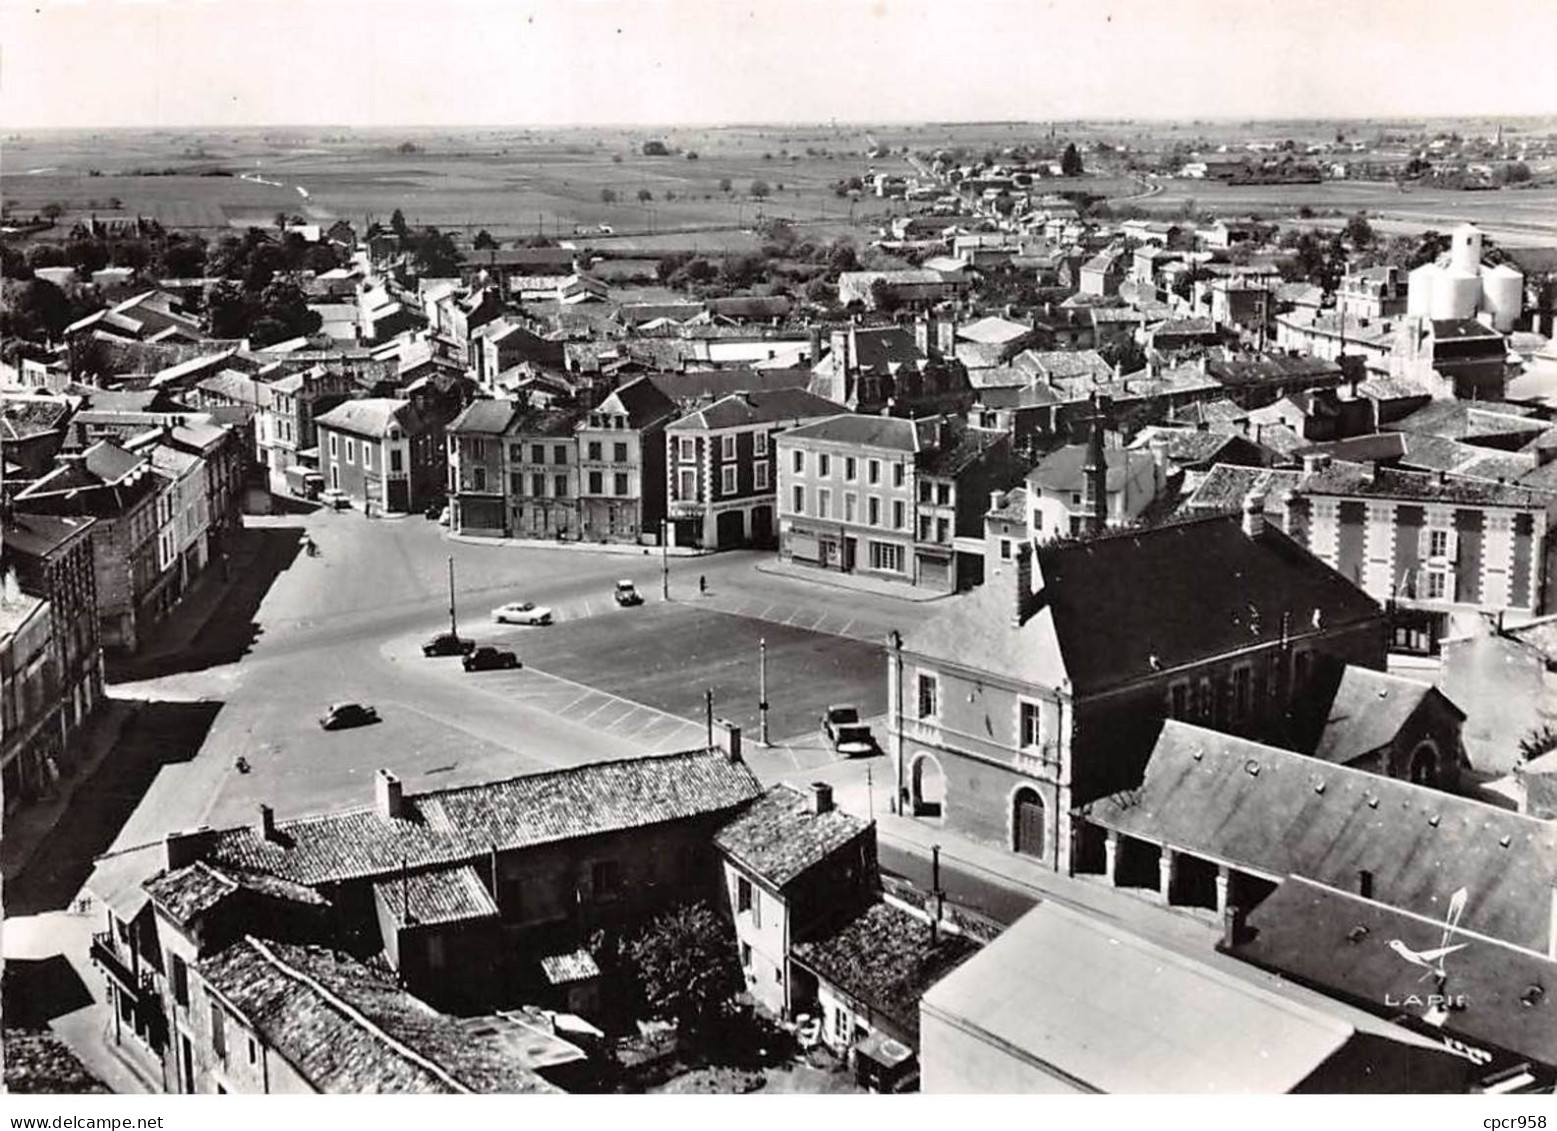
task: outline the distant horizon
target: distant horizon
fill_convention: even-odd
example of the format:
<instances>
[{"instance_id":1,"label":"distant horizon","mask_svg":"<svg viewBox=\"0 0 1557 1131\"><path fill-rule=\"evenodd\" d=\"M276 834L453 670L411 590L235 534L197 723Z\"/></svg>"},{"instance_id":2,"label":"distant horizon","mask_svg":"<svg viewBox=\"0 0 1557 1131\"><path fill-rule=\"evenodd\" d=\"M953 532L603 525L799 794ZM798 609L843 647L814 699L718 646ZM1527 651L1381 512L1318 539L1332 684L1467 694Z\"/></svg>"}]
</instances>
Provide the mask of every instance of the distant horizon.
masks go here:
<instances>
[{"instance_id":1,"label":"distant horizon","mask_svg":"<svg viewBox=\"0 0 1557 1131\"><path fill-rule=\"evenodd\" d=\"M1219 0L1105 0L1080 8L1005 0L775 0L758 7L722 0L445 0L432 10L411 0L187 0L133 3L0 0L7 27L0 98L7 133L55 130L414 129L654 129L819 124L902 126L1069 122L1261 122L1537 118L1557 114L1557 68L1549 63L1557 33L1550 0L1485 0L1472 10L1450 0L1291 0L1285 3L1229 4Z\"/></svg>"}]
</instances>

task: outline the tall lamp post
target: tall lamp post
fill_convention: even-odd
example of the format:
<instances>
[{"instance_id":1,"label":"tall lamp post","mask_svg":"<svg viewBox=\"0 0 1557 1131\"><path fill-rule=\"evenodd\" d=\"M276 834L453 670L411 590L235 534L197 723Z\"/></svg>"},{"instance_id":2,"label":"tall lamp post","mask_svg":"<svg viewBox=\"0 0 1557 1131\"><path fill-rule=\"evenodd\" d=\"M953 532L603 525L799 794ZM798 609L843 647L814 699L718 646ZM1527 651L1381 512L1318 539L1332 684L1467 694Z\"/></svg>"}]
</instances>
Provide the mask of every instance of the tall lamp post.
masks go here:
<instances>
[{"instance_id":1,"label":"tall lamp post","mask_svg":"<svg viewBox=\"0 0 1557 1131\"><path fill-rule=\"evenodd\" d=\"M765 638L759 638L759 735L761 744L765 747L771 746L769 739L768 712L769 707L766 684L766 645Z\"/></svg>"},{"instance_id":2,"label":"tall lamp post","mask_svg":"<svg viewBox=\"0 0 1557 1131\"><path fill-rule=\"evenodd\" d=\"M454 557L450 554L448 561L449 607L451 634L457 635L456 605L455 590L455 570Z\"/></svg>"},{"instance_id":3,"label":"tall lamp post","mask_svg":"<svg viewBox=\"0 0 1557 1131\"><path fill-rule=\"evenodd\" d=\"M668 545L668 535L669 529L668 518L661 520L662 570L662 598L667 601L670 599L669 586Z\"/></svg>"}]
</instances>

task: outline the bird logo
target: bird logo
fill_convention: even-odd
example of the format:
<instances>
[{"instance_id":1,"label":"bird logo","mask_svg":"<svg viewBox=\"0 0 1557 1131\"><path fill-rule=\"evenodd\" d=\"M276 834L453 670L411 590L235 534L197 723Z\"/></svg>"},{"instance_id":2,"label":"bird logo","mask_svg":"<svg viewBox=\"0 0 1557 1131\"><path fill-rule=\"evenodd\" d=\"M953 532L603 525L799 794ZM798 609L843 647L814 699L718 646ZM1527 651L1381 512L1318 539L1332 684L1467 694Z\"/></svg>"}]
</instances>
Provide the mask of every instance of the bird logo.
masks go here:
<instances>
[{"instance_id":1,"label":"bird logo","mask_svg":"<svg viewBox=\"0 0 1557 1131\"><path fill-rule=\"evenodd\" d=\"M1441 983L1446 979L1445 960L1449 955L1465 947L1466 943L1450 944L1450 939L1457 929L1468 899L1468 891L1463 886L1452 895L1444 925L1444 930L1439 946L1419 951L1413 949L1400 939L1393 939L1387 944L1390 950L1410 964L1420 967L1425 971L1419 981L1432 977Z\"/></svg>"}]
</instances>

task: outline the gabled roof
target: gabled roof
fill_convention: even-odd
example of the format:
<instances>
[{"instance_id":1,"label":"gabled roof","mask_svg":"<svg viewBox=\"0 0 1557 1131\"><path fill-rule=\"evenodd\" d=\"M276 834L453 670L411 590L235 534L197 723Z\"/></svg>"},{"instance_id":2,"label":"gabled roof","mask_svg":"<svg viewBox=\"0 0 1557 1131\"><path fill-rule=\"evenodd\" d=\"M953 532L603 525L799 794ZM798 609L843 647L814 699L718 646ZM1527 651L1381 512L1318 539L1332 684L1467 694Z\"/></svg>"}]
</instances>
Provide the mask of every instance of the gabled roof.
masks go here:
<instances>
[{"instance_id":1,"label":"gabled roof","mask_svg":"<svg viewBox=\"0 0 1557 1131\"><path fill-rule=\"evenodd\" d=\"M1397 940L1417 953L1444 945L1444 924L1441 918L1414 914L1298 877L1287 879L1249 915L1247 936L1230 949L1234 956L1337 998L1359 1002L1374 1010L1387 1001L1402 1001L1424 994L1419 969L1406 963L1390 945ZM1454 936L1449 940L1466 948L1445 961L1446 993L1464 996L1468 1007L1449 1011L1440 1024L1443 1033L1478 1046L1490 1045L1548 1065L1557 1065L1557 968L1551 961L1487 940ZM1425 1006L1407 1009L1420 1016Z\"/></svg>"},{"instance_id":2,"label":"gabled roof","mask_svg":"<svg viewBox=\"0 0 1557 1131\"><path fill-rule=\"evenodd\" d=\"M1443 922L1453 892L1463 887L1468 894L1462 927L1543 954L1547 946L1552 888L1557 882L1557 825L1439 791L1170 720L1164 723L1139 788L1093 802L1088 817L1092 823L1267 876L1301 876L1333 887L1353 888L1361 871L1372 873L1376 901Z\"/></svg>"},{"instance_id":3,"label":"gabled roof","mask_svg":"<svg viewBox=\"0 0 1557 1131\"><path fill-rule=\"evenodd\" d=\"M894 417L870 416L843 413L789 430L782 434L781 442L797 440L817 440L873 448L885 448L906 453L914 453L919 449L918 432L913 421Z\"/></svg>"},{"instance_id":4,"label":"gabled roof","mask_svg":"<svg viewBox=\"0 0 1557 1131\"><path fill-rule=\"evenodd\" d=\"M960 327L956 332L956 337L974 343L1006 345L1033 333L1032 327L996 316L986 316Z\"/></svg>"},{"instance_id":5,"label":"gabled roof","mask_svg":"<svg viewBox=\"0 0 1557 1131\"><path fill-rule=\"evenodd\" d=\"M1435 696L1463 720L1464 714L1430 684L1353 665L1346 665L1328 712L1324 728L1313 754L1322 760L1347 765L1391 743L1408 721L1428 698Z\"/></svg>"},{"instance_id":6,"label":"gabled roof","mask_svg":"<svg viewBox=\"0 0 1557 1131\"><path fill-rule=\"evenodd\" d=\"M209 987L259 1033L265 1042L320 1093L428 1093L495 1092L548 1093L558 1090L518 1062L499 1045L438 1012L396 985L389 977L339 952L248 937L201 961L197 968Z\"/></svg>"},{"instance_id":7,"label":"gabled roof","mask_svg":"<svg viewBox=\"0 0 1557 1131\"><path fill-rule=\"evenodd\" d=\"M1301 482L1301 473L1294 470L1276 470L1221 464L1215 464L1185 502L1186 509L1193 511L1238 511L1244 498L1257 489L1266 496L1268 507L1280 499L1290 490L1297 491Z\"/></svg>"},{"instance_id":8,"label":"gabled roof","mask_svg":"<svg viewBox=\"0 0 1557 1131\"><path fill-rule=\"evenodd\" d=\"M404 817L387 821L369 806L278 823L278 839L268 841L247 827L222 832L210 856L213 863L269 873L310 885L396 875L404 870L469 862L494 850L509 851L723 812L755 798L761 790L748 768L719 752L697 752L632 758L404 797Z\"/></svg>"},{"instance_id":9,"label":"gabled roof","mask_svg":"<svg viewBox=\"0 0 1557 1131\"><path fill-rule=\"evenodd\" d=\"M779 891L857 839L871 827L867 822L833 806L820 815L814 812L811 795L789 784L775 785L719 830L713 843L737 865Z\"/></svg>"},{"instance_id":10,"label":"gabled roof","mask_svg":"<svg viewBox=\"0 0 1557 1131\"><path fill-rule=\"evenodd\" d=\"M1073 491L1082 489L1084 482L1083 468L1087 460L1088 444L1072 444L1056 450L1043 458L1027 477L1028 486L1053 491ZM1122 490L1128 476L1136 470L1153 462L1152 454L1142 451L1132 452L1116 448L1105 450L1104 457L1107 466L1106 489L1111 492Z\"/></svg>"},{"instance_id":11,"label":"gabled roof","mask_svg":"<svg viewBox=\"0 0 1557 1131\"><path fill-rule=\"evenodd\" d=\"M398 929L497 918L498 907L471 865L459 866L384 878L374 884L375 896L392 924Z\"/></svg>"},{"instance_id":12,"label":"gabled roof","mask_svg":"<svg viewBox=\"0 0 1557 1131\"><path fill-rule=\"evenodd\" d=\"M780 388L732 394L670 424L668 430L710 430L831 416L837 413L838 405L803 388Z\"/></svg>"},{"instance_id":13,"label":"gabled roof","mask_svg":"<svg viewBox=\"0 0 1557 1131\"><path fill-rule=\"evenodd\" d=\"M1357 465L1332 463L1329 467L1304 477L1302 489L1305 494L1393 499L1414 502L1511 507L1525 509L1543 509L1551 502L1550 494L1525 487L1482 480L1436 475Z\"/></svg>"}]
</instances>

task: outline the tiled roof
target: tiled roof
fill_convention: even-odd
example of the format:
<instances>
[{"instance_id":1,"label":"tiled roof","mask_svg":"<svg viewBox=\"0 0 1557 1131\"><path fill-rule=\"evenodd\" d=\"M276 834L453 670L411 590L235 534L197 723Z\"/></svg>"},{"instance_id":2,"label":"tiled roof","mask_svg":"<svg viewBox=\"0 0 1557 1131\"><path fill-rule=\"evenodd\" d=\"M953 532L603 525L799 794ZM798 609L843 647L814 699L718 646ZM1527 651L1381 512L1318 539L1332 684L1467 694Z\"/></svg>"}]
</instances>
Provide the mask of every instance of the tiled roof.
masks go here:
<instances>
[{"instance_id":1,"label":"tiled roof","mask_svg":"<svg viewBox=\"0 0 1557 1131\"><path fill-rule=\"evenodd\" d=\"M986 517L999 521L1012 522L1025 522L1027 517L1028 501L1028 494L1025 487L1016 487L1004 493L1000 505L987 513Z\"/></svg>"},{"instance_id":2,"label":"tiled roof","mask_svg":"<svg viewBox=\"0 0 1557 1131\"><path fill-rule=\"evenodd\" d=\"M1302 489L1306 494L1369 497L1452 504L1501 506L1523 508L1544 508L1550 501L1550 495L1521 486L1447 476L1441 480L1435 475L1389 469L1334 464L1305 478Z\"/></svg>"},{"instance_id":3,"label":"tiled roof","mask_svg":"<svg viewBox=\"0 0 1557 1131\"><path fill-rule=\"evenodd\" d=\"M1348 764L1392 742L1410 717L1430 695L1437 694L1432 685L1353 665L1347 665L1328 711L1325 725L1314 751L1314 756L1329 762Z\"/></svg>"},{"instance_id":4,"label":"tiled roof","mask_svg":"<svg viewBox=\"0 0 1557 1131\"><path fill-rule=\"evenodd\" d=\"M362 436L383 437L393 423L408 428L406 421L415 415L410 402L392 398L365 398L345 401L329 411L314 418L316 425Z\"/></svg>"},{"instance_id":5,"label":"tiled roof","mask_svg":"<svg viewBox=\"0 0 1557 1131\"><path fill-rule=\"evenodd\" d=\"M90 518L16 513L8 517L3 529L4 544L7 549L40 558L46 557L88 529L94 520Z\"/></svg>"},{"instance_id":6,"label":"tiled roof","mask_svg":"<svg viewBox=\"0 0 1557 1131\"><path fill-rule=\"evenodd\" d=\"M279 823L277 840L266 840L247 827L222 833L210 857L214 863L269 873L310 885L393 875L405 870L466 862L493 850L513 850L722 812L754 798L761 790L748 769L718 752L697 751L598 763L480 785L406 796L404 817L386 821L371 806Z\"/></svg>"},{"instance_id":7,"label":"tiled roof","mask_svg":"<svg viewBox=\"0 0 1557 1131\"><path fill-rule=\"evenodd\" d=\"M17 441L41 434L58 431L63 427L71 411L70 403L50 397L0 397L0 440Z\"/></svg>"},{"instance_id":8,"label":"tiled roof","mask_svg":"<svg viewBox=\"0 0 1557 1131\"><path fill-rule=\"evenodd\" d=\"M781 435L780 442L802 439L817 440L868 447L886 448L908 453L918 450L917 431L912 421L895 417L865 416L844 413L789 430Z\"/></svg>"},{"instance_id":9,"label":"tiled roof","mask_svg":"<svg viewBox=\"0 0 1557 1131\"><path fill-rule=\"evenodd\" d=\"M1072 491L1081 489L1084 485L1083 468L1087 458L1088 444L1072 444L1059 449L1045 457L1027 476L1029 488L1034 486L1053 491ZM1121 490L1126 480L1127 468L1131 471L1151 463L1153 458L1148 452L1128 452L1122 449L1106 449L1104 455L1107 471L1106 487L1109 492Z\"/></svg>"},{"instance_id":10,"label":"tiled roof","mask_svg":"<svg viewBox=\"0 0 1557 1131\"><path fill-rule=\"evenodd\" d=\"M779 890L856 839L870 827L867 822L835 807L820 815L814 814L811 795L787 784L776 785L724 825L715 837L715 845L738 865Z\"/></svg>"},{"instance_id":11,"label":"tiled roof","mask_svg":"<svg viewBox=\"0 0 1557 1131\"><path fill-rule=\"evenodd\" d=\"M497 917L498 907L471 865L388 877L374 884L375 894L395 927L424 926Z\"/></svg>"},{"instance_id":12,"label":"tiled roof","mask_svg":"<svg viewBox=\"0 0 1557 1131\"><path fill-rule=\"evenodd\" d=\"M599 406L598 411L604 414L618 413L627 416L629 428L638 429L646 427L675 415L676 403L669 397L648 377L640 377L620 386Z\"/></svg>"},{"instance_id":13,"label":"tiled roof","mask_svg":"<svg viewBox=\"0 0 1557 1131\"><path fill-rule=\"evenodd\" d=\"M705 429L721 429L832 416L837 413L838 405L803 388L780 388L733 394L670 424L668 430Z\"/></svg>"},{"instance_id":14,"label":"tiled roof","mask_svg":"<svg viewBox=\"0 0 1557 1131\"><path fill-rule=\"evenodd\" d=\"M1468 799L1170 720L1164 724L1139 788L1091 803L1088 819L1095 824L1266 875L1299 876L1346 890L1355 886L1360 871L1372 873L1376 901L1442 921L1452 894L1463 886L1469 894L1461 926L1543 954L1547 944L1552 888L1557 882L1557 826Z\"/></svg>"},{"instance_id":15,"label":"tiled roof","mask_svg":"<svg viewBox=\"0 0 1557 1131\"><path fill-rule=\"evenodd\" d=\"M977 951L976 945L964 937L943 931L933 938L929 924L910 912L880 901L825 935L793 945L793 960L874 1011L882 1013L910 1035L917 1035L919 1027L919 999L929 988Z\"/></svg>"},{"instance_id":16,"label":"tiled roof","mask_svg":"<svg viewBox=\"0 0 1557 1131\"><path fill-rule=\"evenodd\" d=\"M555 1088L517 1062L496 1043L485 1040L401 989L386 976L345 955L318 947L288 945L249 937L199 962L198 969L210 987L260 1033L261 1037L314 1088L324 1093L556 1092Z\"/></svg>"},{"instance_id":17,"label":"tiled roof","mask_svg":"<svg viewBox=\"0 0 1557 1131\"><path fill-rule=\"evenodd\" d=\"M651 374L650 378L665 395L681 404L696 401L711 401L739 393L771 392L778 389L808 389L812 376L810 369L791 367L770 369L730 369ZM832 411L839 411L835 404Z\"/></svg>"},{"instance_id":18,"label":"tiled roof","mask_svg":"<svg viewBox=\"0 0 1557 1131\"><path fill-rule=\"evenodd\" d=\"M1210 469L1184 505L1188 510L1223 512L1240 510L1243 499L1256 488L1266 495L1268 506L1285 495L1286 491L1298 489L1302 479L1301 472L1263 469L1223 464L1217 464Z\"/></svg>"},{"instance_id":19,"label":"tiled roof","mask_svg":"<svg viewBox=\"0 0 1557 1131\"><path fill-rule=\"evenodd\" d=\"M1005 345L1032 333L1032 327L996 316L987 316L963 326L956 331L956 337L972 343Z\"/></svg>"},{"instance_id":20,"label":"tiled roof","mask_svg":"<svg viewBox=\"0 0 1557 1131\"><path fill-rule=\"evenodd\" d=\"M146 882L145 889L154 904L165 911L176 923L187 924L196 916L214 907L224 899L238 890L238 885L224 874L202 861L170 872L166 872Z\"/></svg>"},{"instance_id":21,"label":"tiled roof","mask_svg":"<svg viewBox=\"0 0 1557 1131\"><path fill-rule=\"evenodd\" d=\"M1051 379L1082 377L1093 377L1105 381L1113 378L1113 368L1094 350L1054 351L1025 350L1012 360L1013 366L1036 377L1040 376Z\"/></svg>"},{"instance_id":22,"label":"tiled roof","mask_svg":"<svg viewBox=\"0 0 1557 1131\"><path fill-rule=\"evenodd\" d=\"M1440 917L1408 914L1355 895L1296 878L1285 881L1249 915L1247 938L1230 948L1234 956L1342 999L1363 1002L1401 1001L1423 992L1417 969L1403 962L1391 945L1396 939L1418 952L1443 945L1444 925ZM1464 996L1469 1008L1449 1011L1441 1023L1442 1033L1477 1046L1493 1046L1548 1065L1557 1063L1557 998L1552 989L1553 966L1547 959L1476 939L1463 954L1447 959L1448 993ZM1531 994L1538 985L1544 992Z\"/></svg>"},{"instance_id":23,"label":"tiled roof","mask_svg":"<svg viewBox=\"0 0 1557 1131\"><path fill-rule=\"evenodd\" d=\"M954 422L949 422L940 445L918 454L917 465L921 474L954 479L979 461L995 446L1007 438L1007 434L956 426Z\"/></svg>"},{"instance_id":24,"label":"tiled roof","mask_svg":"<svg viewBox=\"0 0 1557 1131\"><path fill-rule=\"evenodd\" d=\"M1227 386L1247 387L1265 384L1290 382L1294 380L1319 381L1333 378L1338 381L1341 376L1341 369L1336 362L1313 357L1260 356L1252 358L1209 359L1206 367L1208 374ZM1180 323L1168 324L1175 327Z\"/></svg>"},{"instance_id":25,"label":"tiled roof","mask_svg":"<svg viewBox=\"0 0 1557 1131\"><path fill-rule=\"evenodd\" d=\"M571 953L542 956L540 964L543 974L551 985L563 985L592 979L601 976L600 968L588 950L582 948Z\"/></svg>"}]
</instances>

